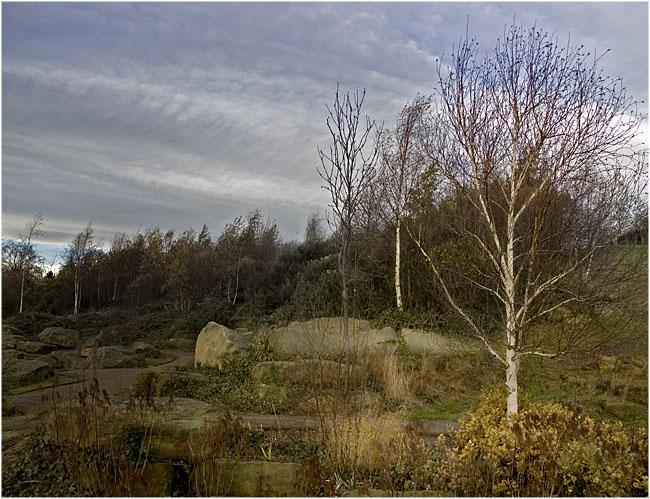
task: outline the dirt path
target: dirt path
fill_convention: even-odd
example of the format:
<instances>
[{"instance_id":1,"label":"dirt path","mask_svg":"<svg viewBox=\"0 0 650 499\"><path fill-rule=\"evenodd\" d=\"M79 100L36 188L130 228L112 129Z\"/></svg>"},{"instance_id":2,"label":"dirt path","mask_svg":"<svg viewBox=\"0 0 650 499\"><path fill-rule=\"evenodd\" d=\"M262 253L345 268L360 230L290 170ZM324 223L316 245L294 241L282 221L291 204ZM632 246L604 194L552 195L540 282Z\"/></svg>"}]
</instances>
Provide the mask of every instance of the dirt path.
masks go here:
<instances>
[{"instance_id":1,"label":"dirt path","mask_svg":"<svg viewBox=\"0 0 650 499\"><path fill-rule=\"evenodd\" d=\"M9 400L14 403L19 411L26 412L35 407L48 406L56 392L63 398L74 396L83 388L83 384L88 382L95 376L98 380L100 389L106 390L109 395L116 395L127 391L138 376L145 368L114 368L112 369L100 369L93 371L57 371L57 374L62 374L69 377L78 379L81 381L56 387L52 387L35 390L21 394L8 396ZM193 354L174 350L161 352L174 360L156 367L161 370L171 370L176 366L184 365L193 359Z\"/></svg>"}]
</instances>

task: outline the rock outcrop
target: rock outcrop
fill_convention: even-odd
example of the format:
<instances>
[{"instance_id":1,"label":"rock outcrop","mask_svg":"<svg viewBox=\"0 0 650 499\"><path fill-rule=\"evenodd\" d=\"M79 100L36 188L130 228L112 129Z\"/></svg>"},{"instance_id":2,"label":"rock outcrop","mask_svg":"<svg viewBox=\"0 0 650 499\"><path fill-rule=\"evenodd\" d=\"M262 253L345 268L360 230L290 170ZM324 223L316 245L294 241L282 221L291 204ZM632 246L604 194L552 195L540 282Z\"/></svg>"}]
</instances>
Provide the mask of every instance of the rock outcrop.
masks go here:
<instances>
[{"instance_id":1,"label":"rock outcrop","mask_svg":"<svg viewBox=\"0 0 650 499\"><path fill-rule=\"evenodd\" d=\"M20 359L14 358L3 359L2 372L2 377L3 385L8 388L19 386L23 386L37 383L46 379L53 375L53 370L48 363L37 360Z\"/></svg>"},{"instance_id":2,"label":"rock outcrop","mask_svg":"<svg viewBox=\"0 0 650 499\"><path fill-rule=\"evenodd\" d=\"M79 349L79 352L82 357L90 357L98 347L106 346L106 342L103 334L101 333L97 335L88 339L82 343Z\"/></svg>"},{"instance_id":3,"label":"rock outcrop","mask_svg":"<svg viewBox=\"0 0 650 499\"><path fill-rule=\"evenodd\" d=\"M44 354L48 353L57 349L55 345L45 343L38 341L20 340L15 343L15 349L28 353L33 354Z\"/></svg>"},{"instance_id":4,"label":"rock outcrop","mask_svg":"<svg viewBox=\"0 0 650 499\"><path fill-rule=\"evenodd\" d=\"M118 346L103 346L95 349L89 359L91 367L99 369L114 368L122 368L145 367L146 365L143 355L135 352L130 347Z\"/></svg>"},{"instance_id":5,"label":"rock outcrop","mask_svg":"<svg viewBox=\"0 0 650 499\"><path fill-rule=\"evenodd\" d=\"M89 363L88 359L80 356L76 351L72 350L58 350L51 353L50 355L59 362L64 370L81 370L85 369L89 367Z\"/></svg>"},{"instance_id":6,"label":"rock outcrop","mask_svg":"<svg viewBox=\"0 0 650 499\"><path fill-rule=\"evenodd\" d=\"M401 335L406 348L410 351L416 353L444 354L455 353L467 353L480 351L480 346L473 340L449 337L433 331L428 331L405 328L401 330Z\"/></svg>"},{"instance_id":7,"label":"rock outcrop","mask_svg":"<svg viewBox=\"0 0 650 499\"><path fill-rule=\"evenodd\" d=\"M196 364L220 368L222 367L224 361L239 352L243 352L249 345L251 341L251 337L214 322L209 322L200 333L197 339L195 349L194 359Z\"/></svg>"},{"instance_id":8,"label":"rock outcrop","mask_svg":"<svg viewBox=\"0 0 650 499\"><path fill-rule=\"evenodd\" d=\"M335 358L340 356L345 350L344 323L342 318L317 318L304 322L292 322L287 327L273 329L269 334L269 343L280 360L286 360L297 357L308 358ZM351 351L361 355L369 351L390 353L396 350L399 338L393 328L388 327L381 329L372 329L368 320L349 319L348 325Z\"/></svg>"},{"instance_id":9,"label":"rock outcrop","mask_svg":"<svg viewBox=\"0 0 650 499\"><path fill-rule=\"evenodd\" d=\"M80 341L80 335L78 331L73 330L60 327L48 327L39 334L39 340L44 343L55 345L64 348L78 348Z\"/></svg>"},{"instance_id":10,"label":"rock outcrop","mask_svg":"<svg viewBox=\"0 0 650 499\"><path fill-rule=\"evenodd\" d=\"M145 342L139 341L130 344L130 349L137 355L141 355L147 358L158 358L160 355L160 350L155 346Z\"/></svg>"},{"instance_id":11,"label":"rock outcrop","mask_svg":"<svg viewBox=\"0 0 650 499\"><path fill-rule=\"evenodd\" d=\"M25 336L17 334L5 334L3 330L2 339L2 349L15 349L17 344L22 341L27 341L27 338Z\"/></svg>"},{"instance_id":12,"label":"rock outcrop","mask_svg":"<svg viewBox=\"0 0 650 499\"><path fill-rule=\"evenodd\" d=\"M635 355L633 356L603 356L599 358L598 363L599 370L602 372L614 372L630 376L643 376L647 374L648 364L647 359L640 355Z\"/></svg>"},{"instance_id":13,"label":"rock outcrop","mask_svg":"<svg viewBox=\"0 0 650 499\"><path fill-rule=\"evenodd\" d=\"M301 489L302 482L297 478L298 472L301 468L300 464L262 461L235 462L229 459L215 459L201 463L194 468L190 477L193 488L199 491L200 495L209 496L264 497L300 497L306 494Z\"/></svg>"}]
</instances>

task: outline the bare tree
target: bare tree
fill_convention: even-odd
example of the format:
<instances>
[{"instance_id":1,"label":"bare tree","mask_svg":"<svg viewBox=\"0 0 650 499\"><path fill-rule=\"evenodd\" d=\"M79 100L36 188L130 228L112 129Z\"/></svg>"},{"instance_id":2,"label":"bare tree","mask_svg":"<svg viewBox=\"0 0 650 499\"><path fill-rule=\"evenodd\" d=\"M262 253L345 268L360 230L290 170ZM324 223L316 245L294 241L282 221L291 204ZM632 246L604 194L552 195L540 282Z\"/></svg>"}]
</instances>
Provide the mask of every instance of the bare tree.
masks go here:
<instances>
[{"instance_id":1,"label":"bare tree","mask_svg":"<svg viewBox=\"0 0 650 499\"><path fill-rule=\"evenodd\" d=\"M113 274L113 287L111 299L112 303L116 301L118 284L118 277L121 271L122 272L126 262L126 251L129 244L129 240L125 232L116 232L111 242L111 246L108 255L108 264Z\"/></svg>"},{"instance_id":2,"label":"bare tree","mask_svg":"<svg viewBox=\"0 0 650 499\"><path fill-rule=\"evenodd\" d=\"M424 134L424 118L430 107L430 98L418 96L413 102L405 106L398 117L393 131L384 134L380 143L381 151L381 167L378 182L382 197L387 204L390 222L395 224L395 256L394 279L397 309L403 310L403 300L401 286L401 229L403 216L407 210L409 200L412 193L417 187L421 175L427 163L427 155L422 141Z\"/></svg>"},{"instance_id":3,"label":"bare tree","mask_svg":"<svg viewBox=\"0 0 650 499\"><path fill-rule=\"evenodd\" d=\"M523 355L557 357L568 352L579 339L575 334L558 335L552 328L537 327L541 320L558 311L581 306L604 295L601 286L606 283L594 269L597 264L606 265L611 253L603 253L620 234L628 230L630 201L643 188L638 181L645 179L646 158L638 159L634 146L643 117L619 80L604 77L596 67L600 58L584 52L582 46L559 46L557 38L534 27L528 30L513 25L505 31L493 54L479 60L475 41L466 39L452 55L451 67L445 72L439 63L439 105L432 120L430 150L457 204L455 219L451 223L459 236L472 243L483 265L472 273L449 272L444 263L409 230L433 272L449 305L461 316L478 339L506 370L507 413L518 413L518 375ZM458 286L449 286L453 279L459 279L492 299L492 315L502 334L490 335L465 306Z\"/></svg>"},{"instance_id":4,"label":"bare tree","mask_svg":"<svg viewBox=\"0 0 650 499\"><path fill-rule=\"evenodd\" d=\"M325 240L325 234L322 225L322 219L320 215L316 212L311 212L308 218L307 223L305 230L304 241L308 243L319 243Z\"/></svg>"},{"instance_id":5,"label":"bare tree","mask_svg":"<svg viewBox=\"0 0 650 499\"><path fill-rule=\"evenodd\" d=\"M74 306L73 315L77 315L78 311L81 291L81 280L83 269L87 255L91 252L94 247L93 242L93 229L90 221L87 226L79 233L75 237L66 249L65 254L66 262L70 269L73 275L74 287Z\"/></svg>"},{"instance_id":6,"label":"bare tree","mask_svg":"<svg viewBox=\"0 0 650 499\"><path fill-rule=\"evenodd\" d=\"M328 153L318 148L321 165L318 169L319 176L326 182L323 187L331 194L333 218L330 222L333 228L340 238L340 246L338 258L338 267L340 275L345 349L345 390L347 394L349 371L349 356L350 346L348 320L349 316L349 299L348 295L349 275L349 256L353 227L361 196L374 174L374 166L377 156L377 146L370 146L366 156L364 152L371 132L376 124L366 115L365 125L361 122L361 111L366 89L360 94L358 90L353 94L347 93L340 99L338 84L333 108L327 107L329 115L326 121L332 140Z\"/></svg>"},{"instance_id":7,"label":"bare tree","mask_svg":"<svg viewBox=\"0 0 650 499\"><path fill-rule=\"evenodd\" d=\"M11 266L13 270L19 274L20 278L19 309L19 313L23 313L24 303L24 293L26 278L34 272L43 260L38 254L32 241L33 237L44 234L41 228L44 222L42 213L39 212L32 217L32 220L26 224L24 233L19 233L19 241L10 241L3 245L3 255L4 259L3 266Z\"/></svg>"}]
</instances>

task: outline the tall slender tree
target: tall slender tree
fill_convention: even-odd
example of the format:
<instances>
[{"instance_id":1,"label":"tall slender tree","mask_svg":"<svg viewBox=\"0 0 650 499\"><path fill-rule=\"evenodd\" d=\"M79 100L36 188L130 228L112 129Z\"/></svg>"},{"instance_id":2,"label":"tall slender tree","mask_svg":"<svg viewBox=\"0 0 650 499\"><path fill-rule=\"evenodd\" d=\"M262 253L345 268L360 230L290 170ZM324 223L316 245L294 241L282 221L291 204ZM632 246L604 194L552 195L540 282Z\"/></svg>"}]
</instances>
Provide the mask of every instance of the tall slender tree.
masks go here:
<instances>
[{"instance_id":1,"label":"tall slender tree","mask_svg":"<svg viewBox=\"0 0 650 499\"><path fill-rule=\"evenodd\" d=\"M18 273L20 281L19 302L19 313L23 314L24 304L24 294L26 281L38 268L39 264L43 264L43 260L39 255L35 248L32 240L35 237L43 234L41 228L44 222L44 218L41 211L33 216L31 220L25 225L25 232L19 234L19 239L16 241L10 241L3 245L3 267L10 266Z\"/></svg>"},{"instance_id":2,"label":"tall slender tree","mask_svg":"<svg viewBox=\"0 0 650 499\"><path fill-rule=\"evenodd\" d=\"M430 109L430 98L419 96L403 108L396 121L395 128L384 135L381 141L381 166L378 182L381 193L389 212L388 217L391 223L395 225L395 251L394 282L397 308L403 311L403 298L401 282L401 227L412 193L416 189L421 176L427 165L428 159L424 145L425 133L425 123L424 119Z\"/></svg>"},{"instance_id":3,"label":"tall slender tree","mask_svg":"<svg viewBox=\"0 0 650 499\"><path fill-rule=\"evenodd\" d=\"M65 254L66 262L72 273L74 285L74 303L73 316L78 314L81 291L81 286L83 270L86 263L86 258L94 248L93 241L93 231L92 224L90 221L87 226L79 233L75 237L66 249Z\"/></svg>"},{"instance_id":4,"label":"tall slender tree","mask_svg":"<svg viewBox=\"0 0 650 499\"><path fill-rule=\"evenodd\" d=\"M364 124L361 118L361 111L365 96L365 88L361 94L357 90L352 95L348 92L341 98L339 94L338 84L333 107L327 107L329 116L326 121L332 141L328 152L318 148L321 164L317 171L325 183L322 187L330 193L331 199L330 207L333 213L331 224L340 239L340 246L338 258L338 267L340 276L343 319L343 330L345 346L345 392L348 388L350 340L349 335L349 260L354 221L356 216L361 196L374 175L374 167L378 154L376 144L368 143L372 130L376 128L375 122L366 116Z\"/></svg>"}]
</instances>

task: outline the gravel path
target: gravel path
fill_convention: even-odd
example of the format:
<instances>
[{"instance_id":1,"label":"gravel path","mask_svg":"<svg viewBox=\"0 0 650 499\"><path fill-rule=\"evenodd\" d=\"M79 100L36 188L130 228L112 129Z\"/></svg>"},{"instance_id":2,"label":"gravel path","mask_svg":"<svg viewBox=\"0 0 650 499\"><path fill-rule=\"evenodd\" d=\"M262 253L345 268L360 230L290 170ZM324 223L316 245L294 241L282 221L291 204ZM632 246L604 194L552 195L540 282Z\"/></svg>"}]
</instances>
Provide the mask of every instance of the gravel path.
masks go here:
<instances>
[{"instance_id":1,"label":"gravel path","mask_svg":"<svg viewBox=\"0 0 650 499\"><path fill-rule=\"evenodd\" d=\"M41 407L49 405L47 401L51 401L56 391L63 398L73 396L81 390L83 386L95 376L99 382L100 389L106 390L109 395L116 395L127 391L138 376L145 368L115 368L111 369L100 369L93 371L56 371L58 373L81 381L56 387L52 387L35 390L21 394L8 396L9 400L14 403L20 411L25 412L35 407ZM193 359L193 354L174 350L161 352L166 356L174 359L170 362L155 367L161 370L172 370L176 366L185 365Z\"/></svg>"}]
</instances>

